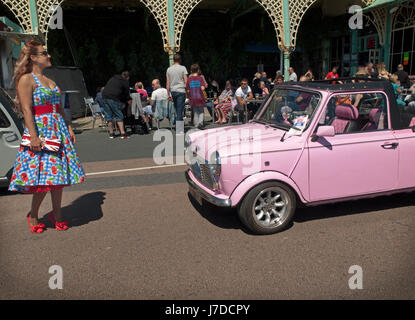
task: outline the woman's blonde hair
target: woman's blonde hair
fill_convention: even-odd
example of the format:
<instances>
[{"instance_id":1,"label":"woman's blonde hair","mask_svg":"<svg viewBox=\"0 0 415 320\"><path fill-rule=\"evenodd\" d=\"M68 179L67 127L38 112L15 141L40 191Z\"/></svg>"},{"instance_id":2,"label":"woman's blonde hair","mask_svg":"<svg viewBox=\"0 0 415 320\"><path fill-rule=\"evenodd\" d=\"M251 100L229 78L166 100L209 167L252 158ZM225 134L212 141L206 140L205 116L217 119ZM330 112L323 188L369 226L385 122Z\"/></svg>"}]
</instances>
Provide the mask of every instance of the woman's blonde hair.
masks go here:
<instances>
[{"instance_id":1,"label":"woman's blonde hair","mask_svg":"<svg viewBox=\"0 0 415 320\"><path fill-rule=\"evenodd\" d=\"M38 54L37 47L43 45L39 42L34 40L29 40L22 48L20 56L18 60L15 64L14 73L12 79L12 83L14 83L17 90L18 84L22 76L25 74L31 73L33 70L33 63L29 56ZM15 106L18 112L22 111L21 109L20 100L17 92L14 100Z\"/></svg>"},{"instance_id":2,"label":"woman's blonde hair","mask_svg":"<svg viewBox=\"0 0 415 320\"><path fill-rule=\"evenodd\" d=\"M393 83L398 84L398 76L394 74L392 74L389 78L389 80Z\"/></svg>"},{"instance_id":3,"label":"woman's blonde hair","mask_svg":"<svg viewBox=\"0 0 415 320\"><path fill-rule=\"evenodd\" d=\"M20 56L18 60L15 65L13 79L12 77L12 82L17 86L20 79L24 74L31 73L33 70L33 63L29 56L33 55L37 55L37 47L43 45L39 42L34 40L29 40L22 48Z\"/></svg>"}]
</instances>

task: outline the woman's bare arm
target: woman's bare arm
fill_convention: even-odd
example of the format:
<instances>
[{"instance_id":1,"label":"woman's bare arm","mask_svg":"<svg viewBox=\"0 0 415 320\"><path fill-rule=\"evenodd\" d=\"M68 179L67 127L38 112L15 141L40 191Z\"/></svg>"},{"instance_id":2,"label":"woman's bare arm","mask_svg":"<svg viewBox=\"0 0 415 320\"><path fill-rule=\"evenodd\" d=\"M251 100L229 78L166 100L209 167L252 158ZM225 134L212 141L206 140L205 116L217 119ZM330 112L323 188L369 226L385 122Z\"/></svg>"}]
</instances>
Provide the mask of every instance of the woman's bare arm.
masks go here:
<instances>
[{"instance_id":1,"label":"woman's bare arm","mask_svg":"<svg viewBox=\"0 0 415 320\"><path fill-rule=\"evenodd\" d=\"M25 123L31 137L31 147L30 147L32 151L41 151L41 142L39 138L37 133L33 115L32 110L32 97L34 84L35 84L33 79L30 74L24 74L20 79L17 86L17 93L21 107L24 117Z\"/></svg>"},{"instance_id":2,"label":"woman's bare arm","mask_svg":"<svg viewBox=\"0 0 415 320\"><path fill-rule=\"evenodd\" d=\"M17 93L23 114L24 116L25 124L29 131L29 134L33 137L37 137L37 132L35 128L34 119L32 112L32 96L34 83L30 75L23 75L20 80L17 87Z\"/></svg>"}]
</instances>

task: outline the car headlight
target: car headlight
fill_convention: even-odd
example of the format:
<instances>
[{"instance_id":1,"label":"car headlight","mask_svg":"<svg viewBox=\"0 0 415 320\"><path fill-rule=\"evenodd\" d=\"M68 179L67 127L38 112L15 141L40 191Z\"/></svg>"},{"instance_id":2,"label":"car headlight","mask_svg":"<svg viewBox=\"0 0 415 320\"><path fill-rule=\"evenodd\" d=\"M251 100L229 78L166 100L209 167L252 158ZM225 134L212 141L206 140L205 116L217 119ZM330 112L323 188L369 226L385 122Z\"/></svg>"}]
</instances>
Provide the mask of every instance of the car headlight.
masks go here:
<instances>
[{"instance_id":1,"label":"car headlight","mask_svg":"<svg viewBox=\"0 0 415 320\"><path fill-rule=\"evenodd\" d=\"M209 167L216 180L219 180L221 173L221 162L219 153L216 150L211 156L210 160Z\"/></svg>"},{"instance_id":2,"label":"car headlight","mask_svg":"<svg viewBox=\"0 0 415 320\"><path fill-rule=\"evenodd\" d=\"M214 165L219 164L220 166L221 162L220 156L218 151L217 151L213 153L212 154L210 158L210 164L216 164Z\"/></svg>"},{"instance_id":3,"label":"car headlight","mask_svg":"<svg viewBox=\"0 0 415 320\"><path fill-rule=\"evenodd\" d=\"M184 147L186 148L190 147L191 143L191 139L189 135L186 135L185 141L184 143Z\"/></svg>"}]
</instances>

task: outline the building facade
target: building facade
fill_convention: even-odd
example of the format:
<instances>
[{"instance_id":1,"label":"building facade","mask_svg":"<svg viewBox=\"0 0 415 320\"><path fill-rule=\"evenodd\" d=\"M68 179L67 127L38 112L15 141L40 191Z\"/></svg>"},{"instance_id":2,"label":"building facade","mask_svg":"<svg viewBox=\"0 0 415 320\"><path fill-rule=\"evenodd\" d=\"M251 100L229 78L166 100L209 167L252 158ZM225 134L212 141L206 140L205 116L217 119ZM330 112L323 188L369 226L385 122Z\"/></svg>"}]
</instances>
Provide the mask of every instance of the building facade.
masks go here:
<instances>
[{"instance_id":1,"label":"building facade","mask_svg":"<svg viewBox=\"0 0 415 320\"><path fill-rule=\"evenodd\" d=\"M384 61L391 70L396 68L397 64L403 63L409 73L415 74L413 59L415 43L414 36L414 24L415 0L344 0L339 1L327 0L255 0L264 8L271 20L275 30L276 42L284 58L284 73L287 78L291 53L296 50L298 29L308 27L301 24L305 14L312 6L321 4L328 10L343 10L341 14L347 14L347 8L353 4L362 6L367 28L350 30L346 34L338 35L324 41L323 46L324 71L328 71L333 66L341 65L345 75L353 74L357 69L358 65L368 62L375 62ZM189 15L203 0L140 0L154 16L160 29L164 49L169 55L171 61L174 53L180 51L181 41L183 28ZM46 44L50 22L58 7L62 4L65 0L0 0L5 5L9 8L19 22L21 30L17 32L24 35L41 38ZM342 9L331 6L340 4Z\"/></svg>"}]
</instances>

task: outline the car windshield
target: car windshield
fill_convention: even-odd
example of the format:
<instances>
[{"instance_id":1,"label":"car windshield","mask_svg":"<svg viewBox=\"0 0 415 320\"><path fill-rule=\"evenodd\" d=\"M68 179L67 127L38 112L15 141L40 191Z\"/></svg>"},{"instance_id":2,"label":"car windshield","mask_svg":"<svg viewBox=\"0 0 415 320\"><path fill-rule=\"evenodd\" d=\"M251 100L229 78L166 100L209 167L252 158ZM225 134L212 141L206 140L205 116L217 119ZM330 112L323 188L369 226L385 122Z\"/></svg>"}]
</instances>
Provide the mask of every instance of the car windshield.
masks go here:
<instances>
[{"instance_id":1,"label":"car windshield","mask_svg":"<svg viewBox=\"0 0 415 320\"><path fill-rule=\"evenodd\" d=\"M321 96L317 93L295 89L283 88L274 90L270 97L261 110L259 110L253 121L277 127L285 130L296 129L300 132L304 131L312 120L321 100Z\"/></svg>"}]
</instances>

